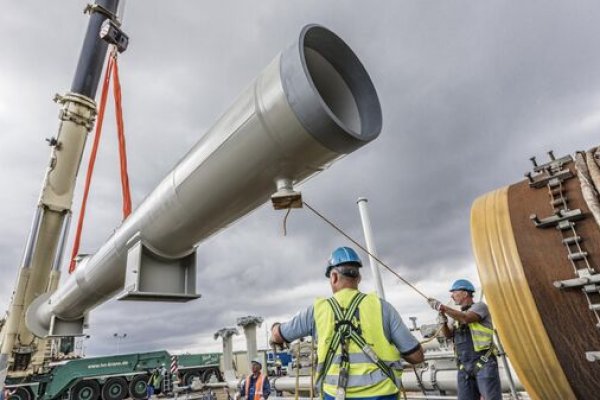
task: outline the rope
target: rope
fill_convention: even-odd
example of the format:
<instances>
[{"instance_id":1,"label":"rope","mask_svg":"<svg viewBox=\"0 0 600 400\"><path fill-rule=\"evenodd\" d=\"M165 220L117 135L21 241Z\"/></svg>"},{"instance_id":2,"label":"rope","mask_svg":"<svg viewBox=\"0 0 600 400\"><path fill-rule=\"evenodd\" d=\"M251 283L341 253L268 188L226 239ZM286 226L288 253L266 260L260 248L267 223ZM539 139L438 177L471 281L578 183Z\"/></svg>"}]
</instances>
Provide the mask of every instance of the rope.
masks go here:
<instances>
[{"instance_id":1,"label":"rope","mask_svg":"<svg viewBox=\"0 0 600 400\"><path fill-rule=\"evenodd\" d=\"M420 295L427 300L429 297L416 287L404 278L397 273L386 264L377 257L369 252L366 248L346 233L334 223L328 219L323 215L316 210L307 203L303 201L304 205L315 214L345 237L362 250L374 259L394 275L400 280L411 288Z\"/></svg>"},{"instance_id":2,"label":"rope","mask_svg":"<svg viewBox=\"0 0 600 400\"><path fill-rule=\"evenodd\" d=\"M110 82L111 72L114 79L113 90L114 96L118 139L119 145L120 167L121 182L123 202L122 204L123 220L131 213L131 199L127 169L126 146L124 132L124 125L122 111L122 104L121 87L118 72L117 53L114 49L109 56L103 83L94 140L89 159L81 207L73 245L69 267L69 273L72 273L76 267L75 259L79 252L82 231L91 182L100 141Z\"/></svg>"},{"instance_id":3,"label":"rope","mask_svg":"<svg viewBox=\"0 0 600 400\"><path fill-rule=\"evenodd\" d=\"M83 223L85 215L91 180L94 168L102 130L104 116L108 94L108 90L110 81L110 76L113 66L114 61L112 57L109 57L106 72L104 77L98 114L94 140L90 155L84 188L84 191L74 240L69 268L69 273L72 273L76 267L75 259L79 251Z\"/></svg>"},{"instance_id":4,"label":"rope","mask_svg":"<svg viewBox=\"0 0 600 400\"><path fill-rule=\"evenodd\" d=\"M314 376L316 369L314 363L315 365L315 355L314 336L312 336L311 339L311 365L310 386L310 396L311 400L314 398Z\"/></svg>"},{"instance_id":5,"label":"rope","mask_svg":"<svg viewBox=\"0 0 600 400\"><path fill-rule=\"evenodd\" d=\"M300 364L300 345L302 341L301 339L297 344L296 361L296 367L295 388L295 400L299 400L299 384Z\"/></svg>"},{"instance_id":6,"label":"rope","mask_svg":"<svg viewBox=\"0 0 600 400\"><path fill-rule=\"evenodd\" d=\"M121 86L118 71L118 65L115 51L113 56L114 60L114 65L113 74L114 82L113 86L115 103L117 128L119 147L121 184L122 188L122 200L123 220L127 218L131 212L132 207L131 202L131 198L128 175L127 168L127 163L126 146L124 132L124 125L122 111Z\"/></svg>"},{"instance_id":7,"label":"rope","mask_svg":"<svg viewBox=\"0 0 600 400\"><path fill-rule=\"evenodd\" d=\"M412 368L414 372L416 379L420 388L421 388L422 392L426 399L428 398L428 395L424 386L422 382L421 378L418 373L415 365L412 365Z\"/></svg>"},{"instance_id":8,"label":"rope","mask_svg":"<svg viewBox=\"0 0 600 400\"><path fill-rule=\"evenodd\" d=\"M283 235L286 236L287 234L287 221L288 217L290 214L292 208L290 207L288 208L283 221Z\"/></svg>"}]
</instances>

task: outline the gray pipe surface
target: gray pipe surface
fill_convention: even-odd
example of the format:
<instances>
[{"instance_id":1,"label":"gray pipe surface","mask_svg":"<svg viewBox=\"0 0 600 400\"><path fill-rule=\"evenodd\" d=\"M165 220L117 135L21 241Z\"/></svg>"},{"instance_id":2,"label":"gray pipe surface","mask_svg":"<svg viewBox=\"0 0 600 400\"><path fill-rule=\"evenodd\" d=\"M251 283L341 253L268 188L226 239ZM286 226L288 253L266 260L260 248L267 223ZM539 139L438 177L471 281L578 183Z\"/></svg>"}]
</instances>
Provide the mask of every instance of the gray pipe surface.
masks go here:
<instances>
[{"instance_id":1,"label":"gray pipe surface","mask_svg":"<svg viewBox=\"0 0 600 400\"><path fill-rule=\"evenodd\" d=\"M157 252L169 257L189 254L195 245L266 202L276 190L276 180L287 179L298 183L316 174L344 155L351 153L376 138L381 130L381 109L375 89L365 69L350 48L332 32L320 26L310 25L302 30L298 40L280 54L258 77L253 83L94 255L83 260L77 269L48 300L42 299L28 310L28 325L39 336L47 335L53 314L63 320L76 320L98 305L108 300L123 288L129 240L137 235Z\"/></svg>"}]
</instances>

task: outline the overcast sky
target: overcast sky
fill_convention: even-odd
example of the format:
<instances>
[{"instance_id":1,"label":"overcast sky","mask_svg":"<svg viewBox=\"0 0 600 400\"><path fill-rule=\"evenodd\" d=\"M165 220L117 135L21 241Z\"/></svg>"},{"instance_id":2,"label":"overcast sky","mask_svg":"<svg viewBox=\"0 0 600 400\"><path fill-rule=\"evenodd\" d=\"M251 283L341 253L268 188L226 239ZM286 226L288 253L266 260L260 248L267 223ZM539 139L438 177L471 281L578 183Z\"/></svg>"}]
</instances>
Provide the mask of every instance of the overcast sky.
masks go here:
<instances>
[{"instance_id":1,"label":"overcast sky","mask_svg":"<svg viewBox=\"0 0 600 400\"><path fill-rule=\"evenodd\" d=\"M130 47L120 58L130 178L134 208L146 196L264 68L309 23L321 23L341 36L362 60L377 89L383 109L384 126L380 138L300 186L304 199L362 242L363 238L356 199L367 196L376 245L381 258L426 294L448 301L447 289L454 279L465 277L479 283L470 245L469 218L471 203L481 194L519 181L530 167L529 156L536 155L543 160L552 148L558 156L597 145L600 122L600 3L593 1L364 1L282 0L193 2L144 0L127 2L123 26L130 37ZM307 210L294 210L288 219L286 238L282 233L283 214L266 205L199 245L197 289L203 298L186 304L125 303L114 300L91 311L87 354L101 355L117 352L115 333L128 335L120 344L121 352L166 349L177 351L214 351L222 348L211 336L220 328L234 326L238 316L259 315L267 321L259 331L259 346L265 345L265 325L287 319L317 296L327 296L330 290L322 272L332 249L350 243ZM87 1L61 2L50 7L33 2L2 1L0 17L0 209L0 309L7 309L50 152L44 139L56 135L58 107L51 101L54 93L65 93L70 87L88 18L81 13ZM120 223L121 202L114 115L108 112L81 245L81 253L94 253ZM382 272L387 297L408 322L408 316L417 316L420 322L432 322L436 316L419 296L389 273ZM364 269L363 290L375 290L370 270ZM73 218L77 217L83 180L78 181ZM234 351L246 348L241 336L234 341ZM87 151L81 169L87 164Z\"/></svg>"}]
</instances>

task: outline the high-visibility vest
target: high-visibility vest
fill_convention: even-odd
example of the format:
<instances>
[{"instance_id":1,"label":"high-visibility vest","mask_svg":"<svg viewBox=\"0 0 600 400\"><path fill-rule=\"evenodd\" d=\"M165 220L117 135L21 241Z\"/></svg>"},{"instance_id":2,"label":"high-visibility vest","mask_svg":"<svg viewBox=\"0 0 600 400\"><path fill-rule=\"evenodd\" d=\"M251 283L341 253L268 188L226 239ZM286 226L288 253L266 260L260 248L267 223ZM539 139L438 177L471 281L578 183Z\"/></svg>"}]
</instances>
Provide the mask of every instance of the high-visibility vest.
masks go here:
<instances>
[{"instance_id":1,"label":"high-visibility vest","mask_svg":"<svg viewBox=\"0 0 600 400\"><path fill-rule=\"evenodd\" d=\"M493 335L494 331L478 322L468 324L473 342L474 350L477 352L486 350L490 349L493 343Z\"/></svg>"},{"instance_id":2,"label":"high-visibility vest","mask_svg":"<svg viewBox=\"0 0 600 400\"><path fill-rule=\"evenodd\" d=\"M260 400L263 394L263 389L264 375L260 372L258 376L256 379L254 387L254 397L250 398L249 390L250 388L250 383L252 375L248 376L246 379L245 386L245 390L246 398L249 400Z\"/></svg>"},{"instance_id":3,"label":"high-visibility vest","mask_svg":"<svg viewBox=\"0 0 600 400\"><path fill-rule=\"evenodd\" d=\"M478 322L468 323L468 326L473 344L474 351L478 352L487 350L491 348L493 344L493 329L487 327ZM459 328L459 324L458 321L455 321L455 329Z\"/></svg>"},{"instance_id":4,"label":"high-visibility vest","mask_svg":"<svg viewBox=\"0 0 600 400\"><path fill-rule=\"evenodd\" d=\"M360 327L361 335L376 353L378 357L393 369L397 382L393 382L353 341L349 340L349 358L350 362L349 377L346 392L346 397L367 397L388 395L397 393L402 373L401 355L396 347L389 342L384 333L383 327L381 302L376 294L368 294L358 305L359 321L352 321ZM318 359L320 363L317 368L317 376L321 369L334 334L335 326L335 319L333 311L326 299L317 299L314 304L314 315L316 327L318 334ZM335 396L338 381L341 356L341 350L339 347L329 370L323 373L323 391L331 396ZM333 295L342 308L347 308L358 290L348 289L343 289Z\"/></svg>"}]
</instances>

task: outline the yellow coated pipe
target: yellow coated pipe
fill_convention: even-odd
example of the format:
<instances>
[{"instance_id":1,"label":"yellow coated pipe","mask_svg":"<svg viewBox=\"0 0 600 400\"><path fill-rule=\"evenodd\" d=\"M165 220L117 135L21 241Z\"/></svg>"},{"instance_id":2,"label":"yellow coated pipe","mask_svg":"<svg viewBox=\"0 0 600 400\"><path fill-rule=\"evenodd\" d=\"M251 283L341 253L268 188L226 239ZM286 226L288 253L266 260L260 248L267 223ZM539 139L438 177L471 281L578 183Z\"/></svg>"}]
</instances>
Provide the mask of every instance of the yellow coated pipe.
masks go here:
<instances>
[{"instance_id":1,"label":"yellow coated pipe","mask_svg":"<svg viewBox=\"0 0 600 400\"><path fill-rule=\"evenodd\" d=\"M527 281L518 251L510 218L508 202L508 186L480 197L474 202L471 212L471 227L472 245L483 290L501 340L520 380L532 399L548 400L553 399L569 400L576 398L558 360L543 323Z\"/></svg>"}]
</instances>

